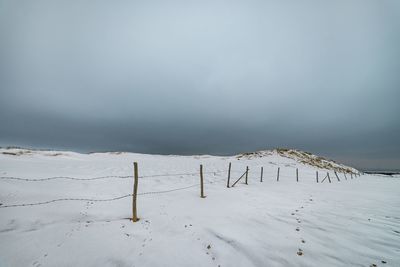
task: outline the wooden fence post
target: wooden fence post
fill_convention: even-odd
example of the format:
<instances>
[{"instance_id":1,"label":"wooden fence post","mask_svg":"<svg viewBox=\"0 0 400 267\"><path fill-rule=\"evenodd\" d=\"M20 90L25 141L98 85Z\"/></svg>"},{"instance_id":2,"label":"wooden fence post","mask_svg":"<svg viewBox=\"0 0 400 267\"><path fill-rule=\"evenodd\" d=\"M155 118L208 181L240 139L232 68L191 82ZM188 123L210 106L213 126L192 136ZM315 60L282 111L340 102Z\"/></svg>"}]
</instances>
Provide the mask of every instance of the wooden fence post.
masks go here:
<instances>
[{"instance_id":1,"label":"wooden fence post","mask_svg":"<svg viewBox=\"0 0 400 267\"><path fill-rule=\"evenodd\" d=\"M298 176L298 168L296 168L296 181L298 182L299 181Z\"/></svg>"},{"instance_id":2,"label":"wooden fence post","mask_svg":"<svg viewBox=\"0 0 400 267\"><path fill-rule=\"evenodd\" d=\"M318 178L319 178L318 175L318 171L316 171L316 182L319 183Z\"/></svg>"},{"instance_id":3,"label":"wooden fence post","mask_svg":"<svg viewBox=\"0 0 400 267\"><path fill-rule=\"evenodd\" d=\"M246 167L246 171L245 180L245 184L248 185L248 171L249 169L247 165Z\"/></svg>"},{"instance_id":4,"label":"wooden fence post","mask_svg":"<svg viewBox=\"0 0 400 267\"><path fill-rule=\"evenodd\" d=\"M277 181L279 181L279 177L280 167L278 167L277 174Z\"/></svg>"},{"instance_id":5,"label":"wooden fence post","mask_svg":"<svg viewBox=\"0 0 400 267\"><path fill-rule=\"evenodd\" d=\"M327 175L329 183L331 183L331 181L330 176L328 171L327 174Z\"/></svg>"},{"instance_id":6,"label":"wooden fence post","mask_svg":"<svg viewBox=\"0 0 400 267\"><path fill-rule=\"evenodd\" d=\"M261 167L261 173L260 182L263 182L263 167Z\"/></svg>"},{"instance_id":7,"label":"wooden fence post","mask_svg":"<svg viewBox=\"0 0 400 267\"><path fill-rule=\"evenodd\" d=\"M201 163L200 168L200 175L201 191L201 198L205 198L204 194L203 179L203 166Z\"/></svg>"},{"instance_id":8,"label":"wooden fence post","mask_svg":"<svg viewBox=\"0 0 400 267\"><path fill-rule=\"evenodd\" d=\"M132 199L132 220L133 222L137 222L139 219L137 216L137 198L138 180L138 166L137 162L134 162L134 183Z\"/></svg>"},{"instance_id":9,"label":"wooden fence post","mask_svg":"<svg viewBox=\"0 0 400 267\"><path fill-rule=\"evenodd\" d=\"M228 174L227 188L231 187L230 186L229 183L230 185L230 179L231 167L231 163L229 163Z\"/></svg>"},{"instance_id":10,"label":"wooden fence post","mask_svg":"<svg viewBox=\"0 0 400 267\"><path fill-rule=\"evenodd\" d=\"M340 180L338 176L336 171L334 171L334 173L338 181L340 182Z\"/></svg>"}]
</instances>

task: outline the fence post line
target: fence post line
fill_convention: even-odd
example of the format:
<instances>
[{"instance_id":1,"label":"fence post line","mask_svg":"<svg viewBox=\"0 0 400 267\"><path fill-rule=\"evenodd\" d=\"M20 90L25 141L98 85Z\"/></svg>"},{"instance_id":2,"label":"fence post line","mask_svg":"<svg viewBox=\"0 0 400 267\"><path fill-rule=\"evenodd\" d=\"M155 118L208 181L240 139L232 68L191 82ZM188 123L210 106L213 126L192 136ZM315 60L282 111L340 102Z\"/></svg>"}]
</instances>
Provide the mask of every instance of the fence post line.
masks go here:
<instances>
[{"instance_id":1,"label":"fence post line","mask_svg":"<svg viewBox=\"0 0 400 267\"><path fill-rule=\"evenodd\" d=\"M298 182L299 181L298 176L298 168L296 168L296 181Z\"/></svg>"},{"instance_id":2,"label":"fence post line","mask_svg":"<svg viewBox=\"0 0 400 267\"><path fill-rule=\"evenodd\" d=\"M316 182L319 183L318 178L319 178L318 175L318 171L316 171Z\"/></svg>"},{"instance_id":3,"label":"fence post line","mask_svg":"<svg viewBox=\"0 0 400 267\"><path fill-rule=\"evenodd\" d=\"M327 175L329 183L331 183L331 181L330 176L328 171L327 174Z\"/></svg>"},{"instance_id":4,"label":"fence post line","mask_svg":"<svg viewBox=\"0 0 400 267\"><path fill-rule=\"evenodd\" d=\"M336 171L334 171L336 177L339 182L340 182L340 180L338 176Z\"/></svg>"},{"instance_id":5,"label":"fence post line","mask_svg":"<svg viewBox=\"0 0 400 267\"><path fill-rule=\"evenodd\" d=\"M246 167L246 171L245 180L245 184L248 185L248 171L249 169L247 165Z\"/></svg>"},{"instance_id":6,"label":"fence post line","mask_svg":"<svg viewBox=\"0 0 400 267\"><path fill-rule=\"evenodd\" d=\"M201 192L201 198L205 198L204 194L203 179L203 166L201 163L200 168L200 176Z\"/></svg>"},{"instance_id":7,"label":"fence post line","mask_svg":"<svg viewBox=\"0 0 400 267\"><path fill-rule=\"evenodd\" d=\"M227 188L231 187L230 186L229 183L230 185L230 179L231 167L231 163L229 163L228 174Z\"/></svg>"},{"instance_id":8,"label":"fence post line","mask_svg":"<svg viewBox=\"0 0 400 267\"><path fill-rule=\"evenodd\" d=\"M261 173L260 182L263 182L263 167L261 167Z\"/></svg>"},{"instance_id":9,"label":"fence post line","mask_svg":"<svg viewBox=\"0 0 400 267\"><path fill-rule=\"evenodd\" d=\"M277 174L277 181L279 181L279 177L280 167L278 167Z\"/></svg>"},{"instance_id":10,"label":"fence post line","mask_svg":"<svg viewBox=\"0 0 400 267\"><path fill-rule=\"evenodd\" d=\"M138 180L138 166L137 162L134 162L134 183L132 199L132 220L133 222L137 222L139 220L137 216L137 198Z\"/></svg>"}]
</instances>

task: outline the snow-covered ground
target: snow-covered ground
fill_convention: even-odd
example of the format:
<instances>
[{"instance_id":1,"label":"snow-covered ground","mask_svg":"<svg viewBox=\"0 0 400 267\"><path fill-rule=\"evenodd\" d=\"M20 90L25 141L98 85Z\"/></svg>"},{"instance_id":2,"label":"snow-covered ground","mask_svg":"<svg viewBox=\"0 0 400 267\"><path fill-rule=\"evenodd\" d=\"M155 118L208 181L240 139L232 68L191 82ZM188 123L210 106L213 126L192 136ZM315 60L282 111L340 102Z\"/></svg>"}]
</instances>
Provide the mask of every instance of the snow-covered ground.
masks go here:
<instances>
[{"instance_id":1,"label":"snow-covered ground","mask_svg":"<svg viewBox=\"0 0 400 267\"><path fill-rule=\"evenodd\" d=\"M19 150L0 149L0 266L229 266L372 266L400 266L400 178L365 175L352 179L339 172L340 183L331 170L330 175L332 182L316 183L315 172L319 171L320 181L326 176L326 170L318 169L275 154L250 159L231 157L197 156L167 156L126 153L111 153L81 154L69 152L37 151L12 155ZM132 200L131 196L111 201L62 201L33 206L6 207L12 205L36 203L65 198L79 198L101 200L132 194L133 161L139 164L138 214L141 219L135 223L130 222ZM249 184L245 185L242 180L233 188L226 188L228 163L232 162L231 185L249 167ZM205 190L206 198L199 198L199 164L204 165ZM260 166L264 167L264 183L260 182ZM280 167L280 181L276 181L277 167ZM296 182L296 168L299 168L299 182ZM67 177L84 179L104 177L99 179L87 180L71 179ZM53 179L41 178L60 177Z\"/></svg>"}]
</instances>

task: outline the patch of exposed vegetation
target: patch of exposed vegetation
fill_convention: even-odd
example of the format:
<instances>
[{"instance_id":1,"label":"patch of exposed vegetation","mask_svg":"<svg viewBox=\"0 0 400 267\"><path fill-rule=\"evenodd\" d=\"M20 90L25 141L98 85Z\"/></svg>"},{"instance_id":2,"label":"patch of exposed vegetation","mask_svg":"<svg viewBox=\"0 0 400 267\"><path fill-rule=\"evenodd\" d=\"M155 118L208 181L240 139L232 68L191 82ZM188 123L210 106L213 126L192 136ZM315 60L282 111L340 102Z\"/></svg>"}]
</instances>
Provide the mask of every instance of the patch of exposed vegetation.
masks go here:
<instances>
[{"instance_id":1,"label":"patch of exposed vegetation","mask_svg":"<svg viewBox=\"0 0 400 267\"><path fill-rule=\"evenodd\" d=\"M4 150L3 148L1 152L0 153L4 155L17 156L31 155L40 153L43 155L47 156L51 156L55 157L58 156L65 155L64 153L47 151L43 150L36 150L26 149L15 147L8 147ZM46 152L41 152L44 151Z\"/></svg>"},{"instance_id":2,"label":"patch of exposed vegetation","mask_svg":"<svg viewBox=\"0 0 400 267\"><path fill-rule=\"evenodd\" d=\"M124 153L125 152L108 152L109 154L116 155L120 155Z\"/></svg>"},{"instance_id":3,"label":"patch of exposed vegetation","mask_svg":"<svg viewBox=\"0 0 400 267\"><path fill-rule=\"evenodd\" d=\"M243 153L237 156L238 159L249 159L260 158L271 155L276 154L280 156L292 159L300 163L323 169L333 170L334 171L348 173L353 173L357 170L346 166L335 162L335 161L331 160L318 156L314 155L311 153L303 151L291 149L281 148L276 148L278 149L252 152Z\"/></svg>"},{"instance_id":4,"label":"patch of exposed vegetation","mask_svg":"<svg viewBox=\"0 0 400 267\"><path fill-rule=\"evenodd\" d=\"M53 157L64 155L63 153L48 153L44 155L49 156L55 156Z\"/></svg>"},{"instance_id":5,"label":"patch of exposed vegetation","mask_svg":"<svg viewBox=\"0 0 400 267\"><path fill-rule=\"evenodd\" d=\"M264 150L262 151L250 152L246 152L242 153L236 157L239 159L246 159L261 158L267 156L273 155L273 151L269 150Z\"/></svg>"},{"instance_id":6,"label":"patch of exposed vegetation","mask_svg":"<svg viewBox=\"0 0 400 267\"><path fill-rule=\"evenodd\" d=\"M32 151L28 150L18 149L19 150L3 151L2 154L7 155L17 156L28 155L32 154Z\"/></svg>"}]
</instances>

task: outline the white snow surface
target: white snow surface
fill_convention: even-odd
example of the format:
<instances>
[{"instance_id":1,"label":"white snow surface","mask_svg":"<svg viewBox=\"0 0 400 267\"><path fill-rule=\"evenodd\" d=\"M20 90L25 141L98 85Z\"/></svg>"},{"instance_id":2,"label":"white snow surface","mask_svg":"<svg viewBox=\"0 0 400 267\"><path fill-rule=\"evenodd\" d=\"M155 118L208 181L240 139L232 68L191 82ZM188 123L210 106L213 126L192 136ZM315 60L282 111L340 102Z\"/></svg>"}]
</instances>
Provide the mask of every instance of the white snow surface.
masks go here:
<instances>
[{"instance_id":1,"label":"white snow surface","mask_svg":"<svg viewBox=\"0 0 400 267\"><path fill-rule=\"evenodd\" d=\"M319 171L320 181L325 177L327 170L318 169L275 154L259 158L239 160L235 157L199 156L169 156L126 153L105 153L83 154L70 152L38 151L16 155L6 154L15 150L0 149L0 266L195 266L372 266L400 266L400 178L366 175L352 178L339 173L340 183L331 170L330 174L331 182L316 183L315 171ZM139 163L138 215L141 219L135 223L129 220L132 214L133 161ZM43 202L61 198L108 199L125 195L129 196L115 201L69 200L34 206L10 207L6 206ZM233 188L226 188L228 165L232 162L231 185L249 167L248 186L242 180ZM203 164L206 198L200 198L199 179L199 164ZM260 182L260 167L264 168L263 183ZM276 181L277 167L280 167L280 181ZM296 182L296 167L299 173L299 182ZM78 178L83 180L70 179L65 177ZM84 180L98 177L102 179Z\"/></svg>"}]
</instances>

